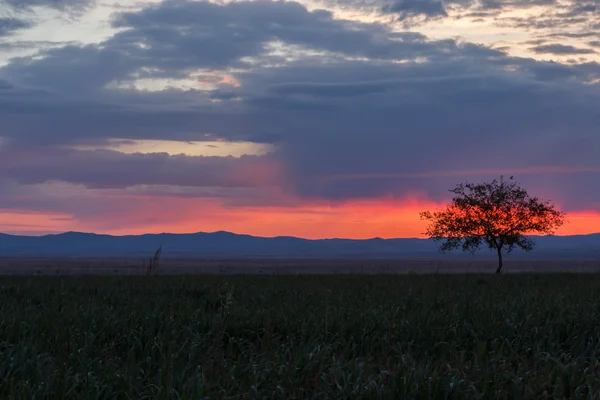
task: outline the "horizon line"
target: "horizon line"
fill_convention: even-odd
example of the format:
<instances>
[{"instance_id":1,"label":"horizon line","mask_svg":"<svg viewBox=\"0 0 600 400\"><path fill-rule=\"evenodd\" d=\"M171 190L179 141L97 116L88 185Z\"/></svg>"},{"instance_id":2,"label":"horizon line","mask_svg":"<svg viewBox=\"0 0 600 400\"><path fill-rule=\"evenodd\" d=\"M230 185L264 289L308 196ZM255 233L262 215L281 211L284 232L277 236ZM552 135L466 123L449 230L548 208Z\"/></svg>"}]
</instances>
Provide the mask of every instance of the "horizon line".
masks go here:
<instances>
[{"instance_id":1,"label":"horizon line","mask_svg":"<svg viewBox=\"0 0 600 400\"><path fill-rule=\"evenodd\" d=\"M169 232L151 233L151 232L135 234L115 234L75 231L64 231L60 232L37 234L19 234L0 232L0 235L19 237L39 237L56 236L68 234L77 234L103 236L116 237L135 237L151 235L183 235L212 234L225 233L237 236L247 236L257 238L271 239L284 238L292 238L311 241L326 240L343 240L356 241L379 240L391 240L404 239L409 240L413 239L424 240L432 240L431 238L423 237L390 237L386 238L377 236L376 237L362 238L327 237L319 238L309 238L298 236L288 235L264 236L254 235L223 230L208 232L199 231L191 232ZM550 236L561 237L574 237L600 235L600 231L584 234L566 234L536 235L526 235L533 237L546 237Z\"/></svg>"}]
</instances>

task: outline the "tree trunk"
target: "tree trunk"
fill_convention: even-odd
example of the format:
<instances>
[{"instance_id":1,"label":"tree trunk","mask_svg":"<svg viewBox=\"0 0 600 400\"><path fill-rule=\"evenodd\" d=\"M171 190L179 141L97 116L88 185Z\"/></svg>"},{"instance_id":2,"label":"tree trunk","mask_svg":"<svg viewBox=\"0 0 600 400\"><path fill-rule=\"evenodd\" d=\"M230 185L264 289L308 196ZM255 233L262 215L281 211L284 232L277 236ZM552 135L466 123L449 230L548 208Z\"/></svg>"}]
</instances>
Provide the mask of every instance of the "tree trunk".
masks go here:
<instances>
[{"instance_id":1,"label":"tree trunk","mask_svg":"<svg viewBox=\"0 0 600 400\"><path fill-rule=\"evenodd\" d=\"M501 274L503 270L503 263L502 248L498 246L497 250L499 261L498 266L496 272L496 274Z\"/></svg>"}]
</instances>

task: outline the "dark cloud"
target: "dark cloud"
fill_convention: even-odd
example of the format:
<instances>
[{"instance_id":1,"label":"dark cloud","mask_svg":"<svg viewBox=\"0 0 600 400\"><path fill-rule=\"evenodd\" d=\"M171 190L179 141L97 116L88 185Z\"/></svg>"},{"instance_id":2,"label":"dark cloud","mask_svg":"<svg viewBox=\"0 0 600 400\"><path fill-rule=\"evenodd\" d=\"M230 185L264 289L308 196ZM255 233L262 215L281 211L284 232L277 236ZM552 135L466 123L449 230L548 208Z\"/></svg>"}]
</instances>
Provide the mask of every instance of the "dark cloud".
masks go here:
<instances>
[{"instance_id":1,"label":"dark cloud","mask_svg":"<svg viewBox=\"0 0 600 400\"><path fill-rule=\"evenodd\" d=\"M556 16L546 16L534 19L518 17L498 17L495 22L498 26L518 28L521 29L545 31L551 29L564 29L573 26L577 26L589 22L588 18L584 17L563 18Z\"/></svg>"},{"instance_id":2,"label":"dark cloud","mask_svg":"<svg viewBox=\"0 0 600 400\"><path fill-rule=\"evenodd\" d=\"M558 4L556 0L479 0L477 1L472 1L480 8L489 10L489 9L514 8L528 8L536 6L546 6Z\"/></svg>"},{"instance_id":3,"label":"dark cloud","mask_svg":"<svg viewBox=\"0 0 600 400\"><path fill-rule=\"evenodd\" d=\"M546 39L533 39L535 40L530 40L522 42L521 44L528 45L540 45L548 42L547 41Z\"/></svg>"},{"instance_id":4,"label":"dark cloud","mask_svg":"<svg viewBox=\"0 0 600 400\"><path fill-rule=\"evenodd\" d=\"M15 18L0 18L0 37L4 36L8 36L16 31L30 27L31 23L27 21Z\"/></svg>"},{"instance_id":5,"label":"dark cloud","mask_svg":"<svg viewBox=\"0 0 600 400\"><path fill-rule=\"evenodd\" d=\"M534 47L530 49L536 53L541 54L554 54L558 55L581 54L592 54L597 53L592 49L582 48L578 48L570 45L554 44L550 44L546 45L541 45Z\"/></svg>"},{"instance_id":6,"label":"dark cloud","mask_svg":"<svg viewBox=\"0 0 600 400\"><path fill-rule=\"evenodd\" d=\"M297 3L256 1L220 5L204 2L167 2L139 11L117 14L113 26L125 29L100 44L46 50L33 57L17 58L0 71L0 114L3 136L11 139L0 158L1 175L27 185L55 179L92 187L129 187L135 184L232 187L254 187L273 182L265 171L272 168L287 178L277 182L285 191L309 198L344 199L400 195L420 189L436 198L445 198L448 184L465 177L460 171L482 171L477 177L490 175L484 171L527 171L546 166L576 168L599 167L600 138L593 134L600 124L600 95L594 81L600 74L600 65L592 63L569 66L507 56L504 52L453 40L432 41L418 33L396 33L381 25L335 20L328 11L309 11ZM278 151L266 157L225 159L159 155L125 155L108 151L87 152L61 149L59 145L79 143L101 144L109 138L200 140L238 140L275 143ZM237 84L221 84L211 80L218 88L208 91L172 89L156 92L108 88L109 83L119 83L138 77L182 78L199 69L230 76ZM478 5L491 10L497 5L525 7L525 2L488 2ZM286 46L295 46L293 56L281 56ZM549 182L564 183L559 172ZM568 198L572 205L592 200ZM268 52L272 43L282 47L275 53ZM259 171L251 178L241 172Z\"/></svg>"},{"instance_id":7,"label":"dark cloud","mask_svg":"<svg viewBox=\"0 0 600 400\"><path fill-rule=\"evenodd\" d=\"M286 2L255 1L230 3L224 6L203 2L182 3L172 2L137 13L123 13L114 22L115 27L131 29L122 35L118 35L108 44L117 47L123 43L140 42L150 46L149 59L167 55L165 48L173 48L172 43L179 43L176 55L178 59L185 59L184 51L193 54L207 54L211 64L223 59L218 65L231 65L233 61L245 56L255 56L263 52L266 43L276 40L292 45L304 46L308 48L377 59L407 59L452 50L461 50L452 42L425 43L423 35L412 33L393 33L382 25L358 23L333 19L331 12L320 10L309 12L298 3ZM207 62L194 60L194 66ZM194 51L201 48L202 52Z\"/></svg>"},{"instance_id":8,"label":"dark cloud","mask_svg":"<svg viewBox=\"0 0 600 400\"><path fill-rule=\"evenodd\" d=\"M469 12L460 16L460 18L465 17L476 18L477 21L482 20L486 20L483 18L488 17L493 17L497 15L499 15L498 14L497 10L491 9L493 10L489 10L477 11Z\"/></svg>"},{"instance_id":9,"label":"dark cloud","mask_svg":"<svg viewBox=\"0 0 600 400\"><path fill-rule=\"evenodd\" d=\"M400 195L410 188L421 188L432 194L441 179L424 179L417 174L422 171L468 170L486 169L521 168L550 163L571 165L578 156L594 164L591 148L598 150L599 142L589 137L579 142L574 158L564 154L558 159L547 156L568 142L567 132L562 138L559 132L568 125L568 134L574 138L586 135L587 128L600 121L592 109L598 105L598 95L589 106L571 104L573 94L565 87L550 88L534 81L517 83L508 76L472 76L409 82L383 93L371 94L360 104L332 111L313 122L298 116L304 123L297 129L303 132L284 141L284 157L291 169L300 194L313 197L346 198L369 194L374 197L385 195ZM564 102L555 100L562 96L572 97ZM329 176L333 179L321 182L321 178ZM369 104L382 104L375 108Z\"/></svg>"},{"instance_id":10,"label":"dark cloud","mask_svg":"<svg viewBox=\"0 0 600 400\"><path fill-rule=\"evenodd\" d=\"M429 42L421 35L413 33L394 33L380 25L362 24L333 20L329 13L318 11L311 13L296 3L263 2L231 3L225 6L202 2L187 3L170 2L135 13L123 13L115 19L115 26L129 28L100 44L83 46L70 45L42 52L44 58L34 57L17 58L0 70L0 74L27 93L37 90L41 95L33 100L0 94L0 102L11 112L5 117L7 134L11 135L10 125L14 124L20 140L36 137L37 142L63 142L77 136L98 137L109 135L119 135L155 137L172 127L174 138L191 140L208 131L234 138L252 136L254 140L276 140L282 130L274 130L261 115L247 114L242 104L227 105L228 118L223 117L223 109L212 104L211 100L236 100L239 96L227 88L209 94L165 92L154 94L105 89L109 83L131 79L135 75L146 77L185 77L188 70L203 68L253 67L241 60L248 55L260 64L266 42L275 40L344 55L330 57L331 65L345 63L345 57L369 57L374 64L379 59L405 60L421 57L434 61L451 57L468 59L500 56L500 52L468 44L462 45L450 40ZM54 127L51 135L45 133L49 126ZM32 113L39 114L37 119L28 118ZM87 121L96 121L90 127Z\"/></svg>"},{"instance_id":11,"label":"dark cloud","mask_svg":"<svg viewBox=\"0 0 600 400\"><path fill-rule=\"evenodd\" d=\"M3 4L10 6L16 9L24 9L37 6L41 6L64 10L72 11L83 10L96 3L96 0L3 0Z\"/></svg>"},{"instance_id":12,"label":"dark cloud","mask_svg":"<svg viewBox=\"0 0 600 400\"><path fill-rule=\"evenodd\" d=\"M398 14L400 20L406 19L406 18L418 15L424 15L430 17L443 16L447 15L444 5L441 0L399 0L384 6L382 10L386 13L391 13Z\"/></svg>"},{"instance_id":13,"label":"dark cloud","mask_svg":"<svg viewBox=\"0 0 600 400\"><path fill-rule=\"evenodd\" d=\"M319 0L327 6L333 6L348 10L354 10L358 9L369 12L387 14L396 14L402 20L416 16L435 17L447 16L446 6L451 5L460 5L467 6L474 2L474 0Z\"/></svg>"},{"instance_id":14,"label":"dark cloud","mask_svg":"<svg viewBox=\"0 0 600 400\"><path fill-rule=\"evenodd\" d=\"M379 13L385 15L396 15L404 28L413 28L431 19L437 19L450 18L454 20L459 20L465 18L475 19L471 22L491 22L501 27L512 27L529 31L537 31L545 33L550 30L558 31L578 29L586 29L590 31L598 31L594 23L598 15L596 9L599 3L591 1L583 2L572 0L561 1L553 0L344 0L319 0L329 6L334 5L341 8L359 10L371 13ZM508 11L525 10L540 6L547 7L536 13L535 18L510 16L502 15ZM552 34L560 35L559 31Z\"/></svg>"},{"instance_id":15,"label":"dark cloud","mask_svg":"<svg viewBox=\"0 0 600 400\"><path fill-rule=\"evenodd\" d=\"M448 8L455 8L464 13L461 17L492 17L498 15L498 12L504 9L524 9L536 6L553 6L559 3L555 0L320 0L329 6L333 5L345 9L360 9L373 12L377 11L387 14L397 14L401 20L417 16L434 17L446 17Z\"/></svg>"},{"instance_id":16,"label":"dark cloud","mask_svg":"<svg viewBox=\"0 0 600 400\"><path fill-rule=\"evenodd\" d=\"M557 37L578 38L599 37L600 37L600 33L596 31L586 31L582 32L559 32L546 35L548 37Z\"/></svg>"},{"instance_id":17,"label":"dark cloud","mask_svg":"<svg viewBox=\"0 0 600 400\"><path fill-rule=\"evenodd\" d=\"M210 157L175 155L169 155L164 153L144 154L126 154L109 150L76 150L64 149L28 150L22 149L18 151L0 148L0 177L24 184L38 184L50 181L60 181L83 185L88 188L124 188L140 185L164 185L198 187L267 187L276 183L271 177L274 173L266 175L267 167L272 167L272 160L265 156L219 157Z\"/></svg>"},{"instance_id":18,"label":"dark cloud","mask_svg":"<svg viewBox=\"0 0 600 400\"><path fill-rule=\"evenodd\" d=\"M309 12L299 3L262 1L231 3L224 6L206 2L175 2L171 1L136 13L130 12L118 14L113 23L116 28L128 28L99 45L70 46L45 52L43 59L26 58L14 59L12 63L0 71L0 75L9 76L12 80L49 89L56 85L62 90L86 91L101 88L110 81L129 79L135 72L150 77L183 77L190 70L200 68L250 67L243 57L256 57L264 54L267 43L274 41L353 56L380 59L405 59L434 56L453 51L459 56L462 50L453 41L425 42L421 35L409 34L393 34L382 26L335 20L328 11ZM480 52L493 52L479 47ZM475 47L464 50L474 51Z\"/></svg>"},{"instance_id":19,"label":"dark cloud","mask_svg":"<svg viewBox=\"0 0 600 400\"><path fill-rule=\"evenodd\" d=\"M571 17L569 18L596 13L598 9L598 4L594 3L585 3L575 2L569 6L568 11L564 12L558 14L558 16L563 17Z\"/></svg>"},{"instance_id":20,"label":"dark cloud","mask_svg":"<svg viewBox=\"0 0 600 400\"><path fill-rule=\"evenodd\" d=\"M281 68L276 71L259 68L238 76L243 86L236 93L249 107L246 111L258 125L243 126L244 116L226 112L220 120L223 127L235 121L250 135L265 134L265 128L280 137L280 150L274 155L282 165L287 176L287 188L300 196L339 199L401 194L417 187L440 198L446 195L443 183L461 176L436 176L435 171L491 169L520 169L553 163L560 165L595 162L599 144L589 133L589 128L600 122L596 111L599 103L594 91L567 82L599 70L595 65L587 66L588 70L529 61L521 64L522 71L515 75L489 65L478 71L469 71L464 63L427 66L398 67L392 64L369 66L356 62L333 68L325 65L300 65ZM169 182L184 183L174 171L172 176L152 173L159 164L153 157L127 157L130 163L116 162L103 158L93 161L95 174L87 167L69 163L56 178L80 183L94 181L104 176L121 181L150 183ZM31 175L47 176L54 168L45 164L26 171ZM161 122L165 115L160 115L143 124L148 127ZM199 127L206 127L202 117L193 121ZM115 165L116 171L101 168L107 163ZM570 142L577 144L565 154L559 152L568 148ZM433 175L424 177L418 174L433 170ZM188 170L174 165L169 171ZM85 153L84 160L92 162L94 158ZM366 76L374 77L371 81L360 80ZM200 165L190 164L195 169L202 170ZM141 115L133 120L144 121ZM221 176L212 183L224 180Z\"/></svg>"}]
</instances>

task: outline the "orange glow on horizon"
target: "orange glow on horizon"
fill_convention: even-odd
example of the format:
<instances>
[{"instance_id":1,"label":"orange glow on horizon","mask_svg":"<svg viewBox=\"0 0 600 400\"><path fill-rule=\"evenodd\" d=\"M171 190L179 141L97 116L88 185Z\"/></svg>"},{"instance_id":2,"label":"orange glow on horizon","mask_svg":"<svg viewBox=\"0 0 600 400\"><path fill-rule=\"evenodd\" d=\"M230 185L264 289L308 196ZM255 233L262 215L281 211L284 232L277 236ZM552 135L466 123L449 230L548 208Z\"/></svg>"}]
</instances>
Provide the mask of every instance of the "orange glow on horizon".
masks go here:
<instances>
[{"instance_id":1,"label":"orange glow on horizon","mask_svg":"<svg viewBox=\"0 0 600 400\"><path fill-rule=\"evenodd\" d=\"M598 233L600 232L600 212L592 210L582 210L567 213L565 220L565 224L557 230L556 235L574 235Z\"/></svg>"},{"instance_id":2,"label":"orange glow on horizon","mask_svg":"<svg viewBox=\"0 0 600 400\"><path fill-rule=\"evenodd\" d=\"M153 233L184 233L224 231L259 236L294 236L312 239L325 238L344 238L363 239L376 237L387 238L412 237L424 237L426 223L419 218L419 211L438 209L445 206L417 196L400 199L389 199L350 201L337 204L321 201L294 203L279 206L233 205L221 204L218 199L203 199L166 197L118 196L119 206L90 216L80 216L21 210L0 210L0 232L34 235L70 231L91 232L118 235ZM569 212L566 217L566 224L555 233L561 235L587 234L600 232L600 211L584 210Z\"/></svg>"}]
</instances>

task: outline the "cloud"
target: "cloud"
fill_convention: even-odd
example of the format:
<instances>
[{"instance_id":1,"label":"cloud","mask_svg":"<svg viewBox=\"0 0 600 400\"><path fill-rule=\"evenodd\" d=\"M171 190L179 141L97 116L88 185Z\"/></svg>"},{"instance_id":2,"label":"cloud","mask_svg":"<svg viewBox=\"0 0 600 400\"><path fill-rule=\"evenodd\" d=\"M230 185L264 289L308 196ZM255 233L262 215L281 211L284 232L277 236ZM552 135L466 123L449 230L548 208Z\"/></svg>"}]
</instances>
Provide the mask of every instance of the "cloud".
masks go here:
<instances>
[{"instance_id":1,"label":"cloud","mask_svg":"<svg viewBox=\"0 0 600 400\"><path fill-rule=\"evenodd\" d=\"M384 14L397 14L400 20L417 16L434 17L448 17L448 9L455 9L467 16L474 17L483 17L494 16L503 10L525 9L540 6L556 6L557 0L342 0L321 0L321 2L329 6L335 6L344 9L358 9L372 12L378 11Z\"/></svg>"},{"instance_id":2,"label":"cloud","mask_svg":"<svg viewBox=\"0 0 600 400\"><path fill-rule=\"evenodd\" d=\"M170 186L177 196L230 196L231 205L254 201L234 197L233 190L252 191L258 204L274 189L300 202L341 202L359 199L396 198L417 190L438 202L448 197L447 189L467 175L475 179L489 178L492 171L528 171L525 183L551 197L560 197L568 207L593 207L596 189L589 187L599 163L600 139L593 133L600 124L598 83L600 65L594 62L572 65L509 56L506 52L454 39L433 40L418 32L399 32L384 24L336 19L330 11L310 10L298 3L262 1L226 3L167 1L138 10L117 13L111 23L120 30L101 43L86 45L71 43L62 47L42 50L34 56L15 58L0 70L0 115L5 143L0 148L0 175L22 187L64 181L89 189L139 190L140 186ZM73 145L102 145L112 138L196 141L243 141L274 144L277 150L267 156L234 158L171 156L164 154L123 154L118 152L72 150ZM443 3L448 6L492 10L498 7L526 7L526 2ZM131 81L186 80L188 86L144 90L143 84L131 85ZM538 45L545 54L577 54L567 45ZM402 1L404 11L426 16L427 6ZM478 174L445 175L443 171L474 171ZM201 79L207 73L228 79ZM148 188L148 198L161 196Z\"/></svg>"},{"instance_id":3,"label":"cloud","mask_svg":"<svg viewBox=\"0 0 600 400\"><path fill-rule=\"evenodd\" d=\"M595 13L598 9L598 4L589 2L585 3L575 2L570 5L568 12L559 13L559 16L564 17L576 17L582 15L586 15Z\"/></svg>"},{"instance_id":4,"label":"cloud","mask_svg":"<svg viewBox=\"0 0 600 400\"><path fill-rule=\"evenodd\" d=\"M600 35L597 31L585 31L583 32L561 32L549 34L545 35L548 37L558 37L577 38L581 38L596 37Z\"/></svg>"},{"instance_id":5,"label":"cloud","mask_svg":"<svg viewBox=\"0 0 600 400\"><path fill-rule=\"evenodd\" d=\"M331 13L320 10L310 12L297 3L261 1L249 2L234 2L222 5L205 2L169 2L137 12L126 12L117 15L112 23L115 28L125 29L99 45L69 46L44 52L42 60L29 57L15 59L0 73L24 84L50 88L59 83L62 90L97 90L114 80L127 80L138 74L145 78L160 77L185 77L190 70L201 68L249 68L253 63L243 59L262 56L268 52L267 45L275 41L290 45L304 46L310 49L378 59L403 59L428 56L433 53L446 52L450 50L461 51L452 41L425 43L422 36L411 34L393 34L385 27L373 24L361 24L333 19Z\"/></svg>"},{"instance_id":6,"label":"cloud","mask_svg":"<svg viewBox=\"0 0 600 400\"><path fill-rule=\"evenodd\" d=\"M529 8L537 6L548 6L557 4L557 0L481 0L471 2L474 3L481 9L489 9L512 8Z\"/></svg>"},{"instance_id":7,"label":"cloud","mask_svg":"<svg viewBox=\"0 0 600 400\"><path fill-rule=\"evenodd\" d=\"M31 23L27 21L15 18L0 18L0 37L7 36L21 29L27 28L31 26Z\"/></svg>"},{"instance_id":8,"label":"cloud","mask_svg":"<svg viewBox=\"0 0 600 400\"><path fill-rule=\"evenodd\" d=\"M86 190L67 184L42 185L28 188L21 208L0 208L0 230L16 232L62 231L72 230L119 234L141 234L151 232L207 232L223 230L267 236L294 235L305 237L370 237L419 236L424 229L417 213L424 207L435 207L439 205L421 197L410 196L400 199L384 199L340 203L333 205L325 201L303 201L283 196L270 196L271 198L257 198L249 194L229 195L229 200L208 197L194 198L164 195L158 196L151 192L142 190L118 191L102 189ZM52 199L58 207L54 210L35 210L36 205L45 206L47 202L35 202L40 196Z\"/></svg>"},{"instance_id":9,"label":"cloud","mask_svg":"<svg viewBox=\"0 0 600 400\"><path fill-rule=\"evenodd\" d=\"M82 10L95 4L96 0L3 0L4 4L18 10L21 9L25 9L33 7L46 7L68 11L75 11Z\"/></svg>"},{"instance_id":10,"label":"cloud","mask_svg":"<svg viewBox=\"0 0 600 400\"><path fill-rule=\"evenodd\" d=\"M395 13L399 15L399 19L402 20L415 15L423 15L428 17L447 16L446 10L441 0L399 0L385 6L381 9L386 13Z\"/></svg>"},{"instance_id":11,"label":"cloud","mask_svg":"<svg viewBox=\"0 0 600 400\"><path fill-rule=\"evenodd\" d=\"M199 134L211 133L239 140L272 141L281 135L281 128L273 129L270 122L277 124L277 116L269 116L275 121L267 121L259 114L248 114L244 103L240 104L234 88L228 85L211 93L198 91L164 91L153 94L121 89L107 89L108 85L142 77L148 79L159 77L188 78L190 71L201 69L224 70L235 68L247 71L272 59L266 44L278 40L285 46L301 45L309 49L330 52L318 61L343 65L349 57L367 57L373 60L445 59L449 55L466 58L499 56L503 53L478 46L458 43L452 40L428 41L421 35L412 33L395 33L379 24L361 24L333 19L330 13L321 11L309 12L297 3L276 3L260 1L220 5L204 2L169 2L137 12L122 13L114 19L115 26L128 29L97 45L78 46L73 44L46 50L35 56L16 58L0 70L0 77L11 82L13 92L0 95L0 104L5 104L7 110L5 130L19 132L15 140L23 141L35 137L37 141L58 143L72 140L85 130L85 140L110 135L159 138L170 126L176 139L195 140ZM35 111L40 117L32 120L26 116ZM214 100L226 101L227 105L214 105ZM296 62L279 60L283 67ZM54 129L51 134L46 132L51 125ZM15 99L14 90L21 90ZM249 56L255 61L243 61Z\"/></svg>"},{"instance_id":12,"label":"cloud","mask_svg":"<svg viewBox=\"0 0 600 400\"><path fill-rule=\"evenodd\" d=\"M581 54L591 54L596 53L593 49L579 48L570 45L554 44L550 44L546 45L541 45L531 48L532 51L539 54L556 54L560 55Z\"/></svg>"},{"instance_id":13,"label":"cloud","mask_svg":"<svg viewBox=\"0 0 600 400\"><path fill-rule=\"evenodd\" d=\"M427 170L440 171L447 169L475 170L480 165L496 168L517 168L537 166L555 162L560 164L585 163L597 164L591 148L598 149L599 143L587 133L599 118L595 111L599 98L595 89L572 82L598 72L598 65L588 65L589 71L553 63L525 62L521 60L518 72L506 71L489 64L476 71L469 62L441 63L437 65L371 66L350 63L331 69L324 66L289 68L263 75L258 70L247 76L241 74L242 87L248 87L255 97L250 100L257 109L267 108L278 114L288 116L291 125L282 142L281 156L287 165L299 196L338 199L368 196L400 195L411 188L420 188L434 196L444 196L446 178L433 176L426 180L418 176L419 171ZM355 175L352 179L323 181L327 176L341 174ZM560 153L570 141L571 150L565 154ZM365 82L365 76L380 78ZM269 88L259 96L259 88ZM594 99L586 106L584 98ZM368 173L371 177L355 176ZM406 175L399 178L398 171Z\"/></svg>"},{"instance_id":14,"label":"cloud","mask_svg":"<svg viewBox=\"0 0 600 400\"><path fill-rule=\"evenodd\" d=\"M126 188L138 185L169 185L187 187L221 187L225 188L236 187L266 187L277 185L279 178L275 161L267 157L253 156L230 157L172 156L162 153L138 154L126 154L109 150L84 151L64 149L26 150L13 151L9 148L0 149L0 170L0 177L28 185L56 181L82 185L88 188Z\"/></svg>"}]
</instances>

